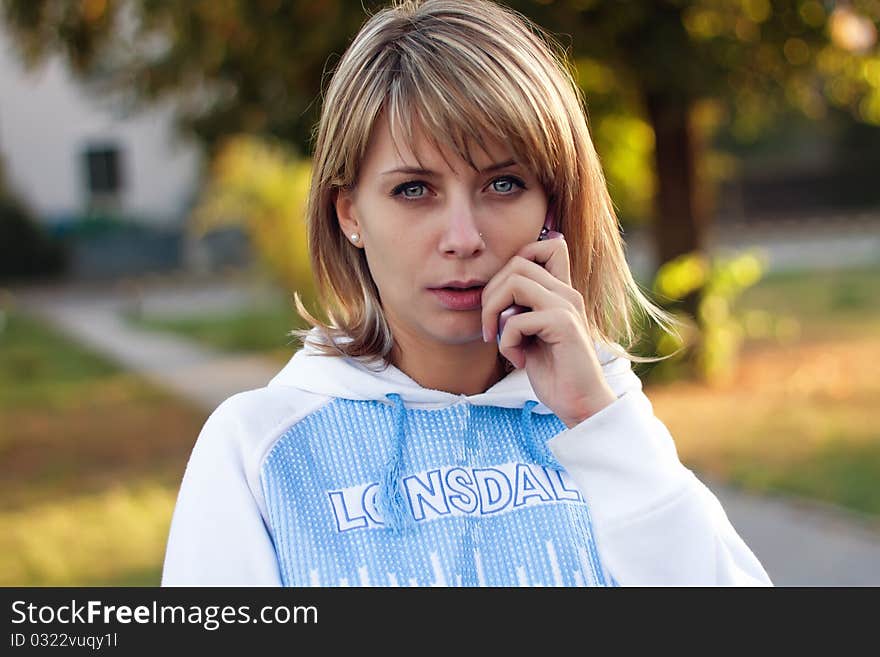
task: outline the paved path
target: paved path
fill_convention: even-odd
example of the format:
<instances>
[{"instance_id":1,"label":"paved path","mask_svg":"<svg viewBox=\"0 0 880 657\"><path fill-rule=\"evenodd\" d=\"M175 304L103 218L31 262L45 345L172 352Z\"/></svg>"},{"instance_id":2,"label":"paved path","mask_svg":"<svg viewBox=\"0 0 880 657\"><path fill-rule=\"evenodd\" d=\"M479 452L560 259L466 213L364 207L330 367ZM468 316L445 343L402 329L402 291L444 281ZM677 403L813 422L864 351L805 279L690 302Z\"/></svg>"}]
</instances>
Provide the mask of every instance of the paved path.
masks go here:
<instances>
[{"instance_id":1,"label":"paved path","mask_svg":"<svg viewBox=\"0 0 880 657\"><path fill-rule=\"evenodd\" d=\"M731 522L762 563L776 586L880 586L880 519L861 516L836 507L807 500L782 497L757 497L729 487L719 486L701 477L719 498Z\"/></svg>"},{"instance_id":2,"label":"paved path","mask_svg":"<svg viewBox=\"0 0 880 657\"><path fill-rule=\"evenodd\" d=\"M189 295L189 308L227 307L245 302L240 292L210 286L195 290L176 288L160 292L139 292L135 297L130 287L115 286L111 288L91 287L68 288L67 292L50 288L32 290L20 296L17 301L25 310L42 317L78 341L186 399L211 411L222 401L236 392L264 386L281 368L262 357L248 354L224 354L173 335L138 329L123 319L122 312L134 307L155 309L155 314L183 312Z\"/></svg>"},{"instance_id":3,"label":"paved path","mask_svg":"<svg viewBox=\"0 0 880 657\"><path fill-rule=\"evenodd\" d=\"M278 365L253 356L222 355L185 340L133 329L120 319L120 310L131 306L131 298L118 288L73 291L34 289L20 296L19 302L23 308L43 317L73 337L210 411L232 393L263 386L280 369ZM720 500L735 528L758 557L777 586L880 586L880 520L861 517L836 508L797 499L756 497L703 478ZM147 291L138 297L139 307L150 307L159 312L187 307L187 298L199 298L206 306L218 300L227 307L245 299L221 286L198 291L198 297L185 289Z\"/></svg>"}]
</instances>

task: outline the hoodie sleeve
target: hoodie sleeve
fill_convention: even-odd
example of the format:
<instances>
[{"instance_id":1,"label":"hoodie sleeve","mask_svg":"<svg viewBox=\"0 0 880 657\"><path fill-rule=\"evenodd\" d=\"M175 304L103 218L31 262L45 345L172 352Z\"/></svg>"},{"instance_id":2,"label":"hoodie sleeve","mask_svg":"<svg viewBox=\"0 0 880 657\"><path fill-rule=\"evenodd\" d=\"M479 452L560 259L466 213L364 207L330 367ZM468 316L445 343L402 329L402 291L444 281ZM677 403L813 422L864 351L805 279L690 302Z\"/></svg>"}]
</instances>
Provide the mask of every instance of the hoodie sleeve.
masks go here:
<instances>
[{"instance_id":1,"label":"hoodie sleeve","mask_svg":"<svg viewBox=\"0 0 880 657\"><path fill-rule=\"evenodd\" d=\"M281 582L274 545L247 478L242 437L242 429L233 396L218 407L206 422L197 440L187 465L173 514L167 546L162 577L162 586L280 586Z\"/></svg>"},{"instance_id":2,"label":"hoodie sleeve","mask_svg":"<svg viewBox=\"0 0 880 657\"><path fill-rule=\"evenodd\" d=\"M673 439L664 424L654 416L653 409L627 359L616 358L606 372L606 377L618 397L616 401L576 426L559 434L548 442L550 449L578 486L590 506L599 549L607 568L620 585L628 586L773 586L761 564L734 529L715 495L679 460Z\"/></svg>"}]
</instances>

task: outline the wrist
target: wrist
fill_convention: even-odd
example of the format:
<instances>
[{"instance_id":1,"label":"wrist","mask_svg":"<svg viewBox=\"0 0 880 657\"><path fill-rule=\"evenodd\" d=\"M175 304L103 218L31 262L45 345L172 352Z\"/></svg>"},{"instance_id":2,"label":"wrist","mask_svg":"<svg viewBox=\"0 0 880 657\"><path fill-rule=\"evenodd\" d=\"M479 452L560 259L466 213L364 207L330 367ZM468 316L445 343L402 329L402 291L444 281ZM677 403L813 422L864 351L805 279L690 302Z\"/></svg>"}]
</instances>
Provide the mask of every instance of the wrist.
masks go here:
<instances>
[{"instance_id":1,"label":"wrist","mask_svg":"<svg viewBox=\"0 0 880 657\"><path fill-rule=\"evenodd\" d=\"M609 386L605 385L595 394L583 400L578 411L570 416L560 417L566 427L570 429L591 417L600 411L609 406L617 400L617 396Z\"/></svg>"}]
</instances>

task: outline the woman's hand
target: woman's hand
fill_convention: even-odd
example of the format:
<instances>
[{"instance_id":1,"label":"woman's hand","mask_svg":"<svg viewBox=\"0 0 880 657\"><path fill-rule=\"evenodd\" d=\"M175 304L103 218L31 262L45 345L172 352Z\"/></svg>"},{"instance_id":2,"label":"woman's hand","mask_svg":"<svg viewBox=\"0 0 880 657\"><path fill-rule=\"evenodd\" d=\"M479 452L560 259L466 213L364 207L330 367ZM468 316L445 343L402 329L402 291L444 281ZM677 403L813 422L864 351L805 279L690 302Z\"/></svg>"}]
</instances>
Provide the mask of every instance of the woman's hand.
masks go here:
<instances>
[{"instance_id":1,"label":"woman's hand","mask_svg":"<svg viewBox=\"0 0 880 657\"><path fill-rule=\"evenodd\" d=\"M570 267L567 246L560 233L554 233L550 239L528 243L487 283L482 292L482 321L485 341L495 340L499 314L513 302L531 309L506 320L499 346L500 353L518 368L525 368L538 399L549 408L570 428L596 413L616 400L616 396L606 382L593 345L582 295L571 286Z\"/></svg>"}]
</instances>

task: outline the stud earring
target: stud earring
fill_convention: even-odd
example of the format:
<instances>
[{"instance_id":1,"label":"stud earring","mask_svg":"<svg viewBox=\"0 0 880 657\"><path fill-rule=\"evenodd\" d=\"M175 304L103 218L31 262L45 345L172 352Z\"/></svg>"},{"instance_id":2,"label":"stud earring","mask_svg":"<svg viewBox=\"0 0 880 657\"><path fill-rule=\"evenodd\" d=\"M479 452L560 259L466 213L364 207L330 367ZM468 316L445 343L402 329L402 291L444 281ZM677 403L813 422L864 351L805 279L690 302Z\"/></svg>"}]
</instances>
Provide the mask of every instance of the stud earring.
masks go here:
<instances>
[{"instance_id":1,"label":"stud earring","mask_svg":"<svg viewBox=\"0 0 880 657\"><path fill-rule=\"evenodd\" d=\"M354 233L350 235L352 242L358 242L360 238L360 237L358 233Z\"/></svg>"}]
</instances>

